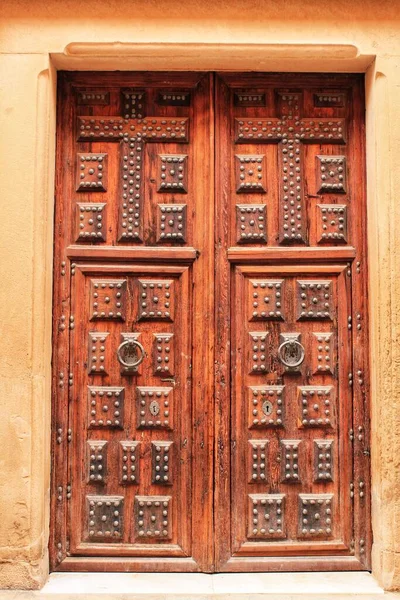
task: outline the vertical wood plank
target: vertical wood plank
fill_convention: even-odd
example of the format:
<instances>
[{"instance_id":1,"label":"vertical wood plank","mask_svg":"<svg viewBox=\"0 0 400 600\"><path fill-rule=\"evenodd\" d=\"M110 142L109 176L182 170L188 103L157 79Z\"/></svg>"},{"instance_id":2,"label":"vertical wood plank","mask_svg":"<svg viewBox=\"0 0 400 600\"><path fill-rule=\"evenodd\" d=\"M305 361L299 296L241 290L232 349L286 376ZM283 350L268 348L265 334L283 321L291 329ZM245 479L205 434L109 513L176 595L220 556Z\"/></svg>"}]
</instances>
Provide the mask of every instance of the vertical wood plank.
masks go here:
<instances>
[{"instance_id":1,"label":"vertical wood plank","mask_svg":"<svg viewBox=\"0 0 400 600\"><path fill-rule=\"evenodd\" d=\"M215 528L214 539L219 541L215 544L215 563L216 569L228 560L230 553L231 522L230 467L231 438L230 425L231 380L230 365L230 325L231 321L230 304L230 267L227 260L226 250L229 244L230 222L229 200L230 188L230 157L228 152L230 131L230 100L229 89L217 74L215 99L216 115L216 144L215 197L216 209L215 232L215 315L216 323L215 346L215 435L214 444L215 466Z\"/></svg>"}]
</instances>

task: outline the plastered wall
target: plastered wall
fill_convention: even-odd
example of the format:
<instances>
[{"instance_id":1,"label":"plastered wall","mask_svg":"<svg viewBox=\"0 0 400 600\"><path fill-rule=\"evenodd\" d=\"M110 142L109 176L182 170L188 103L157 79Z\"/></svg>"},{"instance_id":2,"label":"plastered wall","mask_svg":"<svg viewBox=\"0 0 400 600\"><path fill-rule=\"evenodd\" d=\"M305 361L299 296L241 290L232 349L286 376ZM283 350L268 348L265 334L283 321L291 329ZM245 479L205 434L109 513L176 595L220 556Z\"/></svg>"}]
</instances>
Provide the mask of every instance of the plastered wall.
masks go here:
<instances>
[{"instance_id":1,"label":"plastered wall","mask_svg":"<svg viewBox=\"0 0 400 600\"><path fill-rule=\"evenodd\" d=\"M202 69L329 71L365 71L367 96L367 138L372 378L372 433L373 573L387 589L400 588L400 341L400 236L398 230L400 211L400 0L370 0L308 0L228 0L209 3L202 0L100 0L85 3L75 0L3 1L0 26L0 147L0 284L0 587L39 588L48 574L47 547L49 508L52 238L56 69Z\"/></svg>"}]
</instances>

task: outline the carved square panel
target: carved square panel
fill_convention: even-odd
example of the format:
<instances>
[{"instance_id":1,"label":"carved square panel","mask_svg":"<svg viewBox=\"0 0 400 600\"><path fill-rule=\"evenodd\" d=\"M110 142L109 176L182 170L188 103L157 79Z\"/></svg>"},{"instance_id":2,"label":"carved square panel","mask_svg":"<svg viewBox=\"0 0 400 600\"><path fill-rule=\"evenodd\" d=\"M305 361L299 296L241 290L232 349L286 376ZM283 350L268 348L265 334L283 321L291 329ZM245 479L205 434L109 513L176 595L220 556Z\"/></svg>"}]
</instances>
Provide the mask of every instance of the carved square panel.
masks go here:
<instances>
[{"instance_id":1,"label":"carved square panel","mask_svg":"<svg viewBox=\"0 0 400 600\"><path fill-rule=\"evenodd\" d=\"M163 154L158 156L158 192L188 193L188 155L184 154Z\"/></svg>"},{"instance_id":2,"label":"carved square panel","mask_svg":"<svg viewBox=\"0 0 400 600\"><path fill-rule=\"evenodd\" d=\"M299 522L298 533L300 537L331 537L332 531L333 494L299 494Z\"/></svg>"},{"instance_id":3,"label":"carved square panel","mask_svg":"<svg viewBox=\"0 0 400 600\"><path fill-rule=\"evenodd\" d=\"M249 494L248 523L248 538L267 539L282 539L286 538L285 507L285 494Z\"/></svg>"},{"instance_id":4,"label":"carved square panel","mask_svg":"<svg viewBox=\"0 0 400 600\"><path fill-rule=\"evenodd\" d=\"M239 193L250 193L254 192L259 193L263 193L267 192L265 161L265 154L259 155L235 155L235 170L236 192Z\"/></svg>"},{"instance_id":5,"label":"carved square panel","mask_svg":"<svg viewBox=\"0 0 400 600\"><path fill-rule=\"evenodd\" d=\"M296 118L296 115L299 115L301 109L301 105L303 97L303 93L288 93L285 91L276 90L275 96L278 107L278 115L287 116L291 119ZM295 123L295 126L289 132L293 135L296 131L303 132L308 130L304 127L309 124L304 121L300 123ZM282 126L280 130L275 126L279 125L286 127L284 123L275 123L272 123L275 127L274 131L282 131ZM313 122L314 125L318 126L318 122ZM318 131L317 126L314 131Z\"/></svg>"},{"instance_id":6,"label":"carved square panel","mask_svg":"<svg viewBox=\"0 0 400 600\"><path fill-rule=\"evenodd\" d=\"M139 301L140 305L139 314L139 320L160 320L173 321L174 313L174 307L173 280L139 279Z\"/></svg>"},{"instance_id":7,"label":"carved square panel","mask_svg":"<svg viewBox=\"0 0 400 600\"><path fill-rule=\"evenodd\" d=\"M317 204L317 242L320 243L326 243L339 242L346 243L347 239L347 209L346 205L330 204Z\"/></svg>"},{"instance_id":8,"label":"carved square panel","mask_svg":"<svg viewBox=\"0 0 400 600\"><path fill-rule=\"evenodd\" d=\"M236 235L237 243L258 243L267 241L267 228L266 205L260 204L236 204Z\"/></svg>"},{"instance_id":9,"label":"carved square panel","mask_svg":"<svg viewBox=\"0 0 400 600\"><path fill-rule=\"evenodd\" d=\"M87 370L89 375L106 375L109 371L109 352L107 351L108 345L108 340L109 332L92 331L88 333L88 365Z\"/></svg>"},{"instance_id":10,"label":"carved square panel","mask_svg":"<svg viewBox=\"0 0 400 600\"><path fill-rule=\"evenodd\" d=\"M172 448L173 442L169 441L154 441L151 443L152 461L152 483L159 485L172 485L173 482L172 477Z\"/></svg>"},{"instance_id":11,"label":"carved square panel","mask_svg":"<svg viewBox=\"0 0 400 600\"><path fill-rule=\"evenodd\" d=\"M333 450L334 440L316 439L314 442L314 481L320 483L327 481L333 481Z\"/></svg>"},{"instance_id":12,"label":"carved square panel","mask_svg":"<svg viewBox=\"0 0 400 600\"><path fill-rule=\"evenodd\" d=\"M249 418L249 428L258 428L283 427L284 409L284 390L285 386L279 385L263 385L259 386L248 386Z\"/></svg>"},{"instance_id":13,"label":"carved square panel","mask_svg":"<svg viewBox=\"0 0 400 600\"><path fill-rule=\"evenodd\" d=\"M137 387L137 398L136 402L137 420L137 429L172 429L173 422L172 401L172 387Z\"/></svg>"},{"instance_id":14,"label":"carved square panel","mask_svg":"<svg viewBox=\"0 0 400 600\"><path fill-rule=\"evenodd\" d=\"M301 427L312 427L329 428L334 427L334 411L335 405L334 390L334 386L299 386L298 391Z\"/></svg>"},{"instance_id":15,"label":"carved square panel","mask_svg":"<svg viewBox=\"0 0 400 600\"><path fill-rule=\"evenodd\" d=\"M76 241L85 243L90 242L101 242L106 241L107 236L106 223L106 203L76 203Z\"/></svg>"},{"instance_id":16,"label":"carved square panel","mask_svg":"<svg viewBox=\"0 0 400 600\"><path fill-rule=\"evenodd\" d=\"M167 376L172 377L175 371L174 364L174 334L170 333L163 333L157 334L153 334L153 359L154 373L156 376L163 377Z\"/></svg>"},{"instance_id":17,"label":"carved square panel","mask_svg":"<svg viewBox=\"0 0 400 600\"><path fill-rule=\"evenodd\" d=\"M76 191L83 191L87 192L92 191L107 191L108 169L108 154L100 153L78 153L76 161Z\"/></svg>"},{"instance_id":18,"label":"carved square panel","mask_svg":"<svg viewBox=\"0 0 400 600\"><path fill-rule=\"evenodd\" d=\"M255 373L255 374L268 372L267 363L267 338L270 333L265 331L263 332L248 332L248 358L249 372L250 374Z\"/></svg>"},{"instance_id":19,"label":"carved square panel","mask_svg":"<svg viewBox=\"0 0 400 600\"><path fill-rule=\"evenodd\" d=\"M311 370L314 375L327 373L332 374L334 373L334 334L331 332L311 332Z\"/></svg>"},{"instance_id":20,"label":"carved square panel","mask_svg":"<svg viewBox=\"0 0 400 600\"><path fill-rule=\"evenodd\" d=\"M249 316L249 320L253 321L274 320L284 320L282 309L282 296L284 289L284 281L281 279L276 280L264 279L249 279L249 285L248 308Z\"/></svg>"},{"instance_id":21,"label":"carved square panel","mask_svg":"<svg viewBox=\"0 0 400 600\"><path fill-rule=\"evenodd\" d=\"M260 439L256 440L249 440L249 483L263 483L267 481L268 467L268 447L269 441L265 439Z\"/></svg>"},{"instance_id":22,"label":"carved square panel","mask_svg":"<svg viewBox=\"0 0 400 600\"><path fill-rule=\"evenodd\" d=\"M317 165L317 193L346 193L347 189L346 176L346 157L341 155L336 156L328 155L319 155L316 157Z\"/></svg>"},{"instance_id":23,"label":"carved square panel","mask_svg":"<svg viewBox=\"0 0 400 600\"><path fill-rule=\"evenodd\" d=\"M94 91L90 92L77 92L77 105L88 105L90 106L95 105L108 105L110 100L110 96L109 92L99 91Z\"/></svg>"},{"instance_id":24,"label":"carved square panel","mask_svg":"<svg viewBox=\"0 0 400 600\"><path fill-rule=\"evenodd\" d=\"M90 305L91 309L90 320L114 320L125 321L126 294L127 280L92 279L90 283Z\"/></svg>"},{"instance_id":25,"label":"carved square panel","mask_svg":"<svg viewBox=\"0 0 400 600\"><path fill-rule=\"evenodd\" d=\"M88 475L88 483L100 484L104 484L107 474L107 465L108 441L91 440L87 440L87 453Z\"/></svg>"},{"instance_id":26,"label":"carved square panel","mask_svg":"<svg viewBox=\"0 0 400 600\"><path fill-rule=\"evenodd\" d=\"M297 280L297 287L298 320L332 320L334 312L332 294L332 280Z\"/></svg>"},{"instance_id":27,"label":"carved square panel","mask_svg":"<svg viewBox=\"0 0 400 600\"><path fill-rule=\"evenodd\" d=\"M123 536L124 516L124 500L122 496L99 495L89 495L86 497L87 515L87 537L89 541L104 542L120 542Z\"/></svg>"},{"instance_id":28,"label":"carved square panel","mask_svg":"<svg viewBox=\"0 0 400 600\"><path fill-rule=\"evenodd\" d=\"M134 503L135 535L136 541L147 541L147 539L160 539L167 540L171 539L172 533L172 523L171 496L136 496Z\"/></svg>"},{"instance_id":29,"label":"carved square panel","mask_svg":"<svg viewBox=\"0 0 400 600\"><path fill-rule=\"evenodd\" d=\"M120 482L122 484L139 484L140 480L140 456L139 452L140 442L138 441L123 440L119 442L119 460Z\"/></svg>"},{"instance_id":30,"label":"carved square panel","mask_svg":"<svg viewBox=\"0 0 400 600\"><path fill-rule=\"evenodd\" d=\"M145 91L137 89L122 89L121 92L121 104L122 108L121 115L126 119L141 119L146 115L145 108L146 95Z\"/></svg>"},{"instance_id":31,"label":"carved square panel","mask_svg":"<svg viewBox=\"0 0 400 600\"><path fill-rule=\"evenodd\" d=\"M157 242L186 242L187 234L187 204L158 204L157 209Z\"/></svg>"},{"instance_id":32,"label":"carved square panel","mask_svg":"<svg viewBox=\"0 0 400 600\"><path fill-rule=\"evenodd\" d=\"M301 481L299 470L299 447L301 443L301 440L281 440L281 481L284 483L300 483Z\"/></svg>"},{"instance_id":33,"label":"carved square panel","mask_svg":"<svg viewBox=\"0 0 400 600\"><path fill-rule=\"evenodd\" d=\"M97 428L123 428L124 404L124 387L94 386L88 386L88 420L90 429Z\"/></svg>"}]
</instances>

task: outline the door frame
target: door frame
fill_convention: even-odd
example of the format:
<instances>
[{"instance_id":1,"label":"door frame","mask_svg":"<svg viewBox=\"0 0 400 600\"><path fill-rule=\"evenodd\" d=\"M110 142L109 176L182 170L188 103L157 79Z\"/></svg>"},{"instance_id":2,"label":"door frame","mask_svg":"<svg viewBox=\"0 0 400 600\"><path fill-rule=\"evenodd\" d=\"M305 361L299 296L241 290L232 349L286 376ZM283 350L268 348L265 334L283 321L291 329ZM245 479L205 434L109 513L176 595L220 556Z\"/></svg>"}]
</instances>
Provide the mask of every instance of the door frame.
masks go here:
<instances>
[{"instance_id":1,"label":"door frame","mask_svg":"<svg viewBox=\"0 0 400 600\"><path fill-rule=\"evenodd\" d=\"M197 57L191 61L195 68L226 69L232 68L246 70L246 66L238 58L237 45L223 44L224 58L216 58L214 45L170 44L170 54L166 54L164 44L128 44L123 57L115 51L115 44L104 42L97 44L80 44L81 50L71 43L64 52L52 53L44 57L46 68L38 75L37 116L37 133L32 146L37 177L33 188L36 226L32 245L37 276L33 285L34 313L37 317L32 339L35 358L33 369L36 379L44 382L32 396L32 410L38 416L33 425L33 438L43 440L36 450L37 459L32 466L32 480L37 491L40 511L35 511L35 528L47 540L50 505L47 489L50 472L49 440L51 427L50 412L51 398L49 370L51 363L51 330L50 311L46 311L47 318L42 322L43 306L52 306L51 269L54 262L52 225L54 196L55 148L56 70L61 69L74 70L139 69L156 57L161 70L169 63L171 53L187 71L188 55ZM266 44L260 46L260 59L269 58L268 71L288 70L292 72L313 71L358 72L366 74L367 151L367 196L370 217L368 227L368 244L372 251L369 258L370 278L374 283L370 291L371 350L377 359L371 363L372 424L375 432L371 439L373 458L372 482L374 486L373 505L373 528L376 533L373 573L380 581L388 579L390 568L385 567L380 558L384 542L380 532L385 523L389 523L392 508L385 495L388 480L382 488L381 474L387 461L391 459L394 447L381 441L386 430L380 416L387 405L386 380L379 375L378 365L388 352L392 353L396 344L395 321L389 310L389 299L393 284L383 277L389 277L390 262L382 264L382 256L388 256L392 245L387 239L390 228L388 215L396 210L389 184L389 165L386 160L386 145L390 130L388 118L390 107L385 68L378 72L374 56L364 54L358 49L350 55L341 54L344 44L328 44L322 56L319 46L312 44L296 45ZM48 571L48 560L44 541L41 563L44 580ZM238 47L247 57L253 45L245 44ZM382 328L383 335L378 335L378 326ZM62 265L55 265L56 269L62 269ZM187 53L181 50L187 46ZM256 69L263 70L261 64Z\"/></svg>"},{"instance_id":2,"label":"door frame","mask_svg":"<svg viewBox=\"0 0 400 600\"><path fill-rule=\"evenodd\" d=\"M219 251L216 243L217 252L215 266L220 268L221 277L216 288L215 317L217 321L215 366L214 370L215 376L215 430L210 426L209 433L214 432L214 476L217 483L215 490L223 490L223 500L219 499L219 492L215 497L214 510L216 527L213 536L220 534L230 539L229 526L225 508L229 495L229 486L222 484L221 473L229 473L230 463L230 449L229 416L221 417L221 407L229 405L230 399L230 386L226 386L225 382L230 381L229 330L229 311L221 318L218 312L218 306L226 304L226 300L229 296L229 269L226 254L227 245L224 243ZM337 558L333 561L331 556L317 561L313 558L301 560L279 559L269 558L262 561L258 560L232 558L227 564L222 557L211 558L216 549L210 550L208 566L205 570L212 572L218 563L220 570L266 570L322 570L359 569L363 567L357 559L344 561ZM60 406L55 399L59 396L65 396L61 403L62 410L66 410L68 398L66 381L60 375L60 365L65 364L65 356L54 362L53 383L54 387L53 426L54 448L58 448L58 464L63 465L68 454L68 445L63 444L63 435L59 433L67 426L59 416L58 410ZM55 300L62 308L60 315L53 311L54 325L54 332L73 329L74 325L67 308L62 305L68 286L68 281L75 271L72 257L70 268L64 265L64 276L61 270L60 289L56 284L57 271L55 269ZM88 558L66 558L57 566L57 556L69 552L62 542L61 552L53 552L53 566L58 570L77 570L88 568L92 561ZM70 492L67 482L61 493L59 483L53 476L52 514L63 520L62 507ZM215 203L220 219L216 213L214 238L226 241L225 219L221 218L226 213L227 207L216 192ZM370 530L369 525L363 535L365 540L361 551L369 556L370 538ZM358 277L358 285L367 298L367 277ZM54 548L61 542L56 540L61 530L56 531L52 524L51 528ZM63 354L69 354L68 342L64 341L57 349ZM295 80L308 75L284 74L286 80ZM112 561L103 558L103 568L113 568ZM369 493L364 490L363 495L369 511ZM148 559L149 569L161 567L153 561ZM363 327L361 347L365 346L366 335ZM364 236L362 252L366 257L366 240ZM57 258L61 264L68 261L64 255ZM360 551L360 534L356 541L356 551ZM296 252L294 248L288 261L295 260ZM369 467L361 473L365 482ZM369 435L367 419L366 430L362 432L365 437ZM177 570L186 570L185 564L181 563ZM66 520L62 529L62 537L66 532ZM220 188L217 172L216 191ZM310 78L320 78L322 74L318 73ZM188 563L186 568L193 571L193 566ZM59 102L60 118L62 114L62 106ZM282 75L276 74L277 83ZM370 566L368 560L363 568ZM365 309L363 319L367 320ZM66 441L70 437L67 431ZM92 568L99 569L93 564ZM210 137L210 144L214 141Z\"/></svg>"}]
</instances>

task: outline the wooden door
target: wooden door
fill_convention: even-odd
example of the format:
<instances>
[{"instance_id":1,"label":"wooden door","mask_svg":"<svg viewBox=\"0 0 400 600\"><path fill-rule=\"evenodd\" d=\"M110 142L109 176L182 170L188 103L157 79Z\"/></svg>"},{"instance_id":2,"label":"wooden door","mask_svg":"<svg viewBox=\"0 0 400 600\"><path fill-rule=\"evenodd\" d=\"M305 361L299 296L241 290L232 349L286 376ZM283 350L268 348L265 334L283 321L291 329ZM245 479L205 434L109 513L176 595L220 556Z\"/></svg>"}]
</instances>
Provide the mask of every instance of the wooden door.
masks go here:
<instances>
[{"instance_id":1,"label":"wooden door","mask_svg":"<svg viewBox=\"0 0 400 600\"><path fill-rule=\"evenodd\" d=\"M332 570L369 568L369 460L364 141L362 77L330 76L176 73L61 73L59 81L55 234L53 370L54 377L51 557L53 570L158 571Z\"/></svg>"},{"instance_id":2,"label":"wooden door","mask_svg":"<svg viewBox=\"0 0 400 600\"><path fill-rule=\"evenodd\" d=\"M216 516L217 530L216 563L221 571L360 569L369 567L369 429L367 348L364 135L362 77L347 76L227 74L218 77L216 89L216 232L217 240L216 271L219 283L216 288L217 341L216 354Z\"/></svg>"},{"instance_id":3,"label":"wooden door","mask_svg":"<svg viewBox=\"0 0 400 600\"><path fill-rule=\"evenodd\" d=\"M57 192L54 327L54 390L58 390L53 415L54 443L52 564L56 569L141 570L210 570L212 566L212 511L213 291L213 128L212 77L207 74L80 74L60 75L57 150Z\"/></svg>"}]
</instances>

